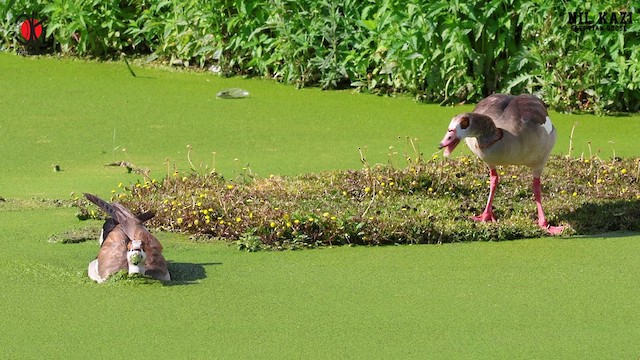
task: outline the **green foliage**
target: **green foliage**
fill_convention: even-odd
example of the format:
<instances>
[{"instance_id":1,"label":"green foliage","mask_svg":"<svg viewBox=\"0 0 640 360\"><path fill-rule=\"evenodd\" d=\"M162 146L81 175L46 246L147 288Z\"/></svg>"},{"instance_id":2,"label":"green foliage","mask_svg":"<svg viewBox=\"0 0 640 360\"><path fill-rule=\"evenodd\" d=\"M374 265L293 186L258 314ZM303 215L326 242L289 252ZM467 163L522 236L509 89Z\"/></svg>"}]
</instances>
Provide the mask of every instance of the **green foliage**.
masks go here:
<instances>
[{"instance_id":1,"label":"green foliage","mask_svg":"<svg viewBox=\"0 0 640 360\"><path fill-rule=\"evenodd\" d=\"M18 14L35 11L48 18L47 35L54 38L61 51L92 56L110 56L125 51L168 60L173 64L202 67L213 66L224 74L268 77L299 86L320 86L324 89L354 87L361 90L381 94L407 92L422 100L443 103L474 102L493 92L538 92L550 106L563 111L585 111L599 113L640 110L640 21L636 20L623 29L577 30L569 23L569 13L582 11L596 17L601 13L631 12L637 16L637 7L629 4L597 4L577 2L546 2L519 0L496 0L485 2L394 0L377 1L281 0L268 1L140 0L63 0L26 2L17 0L10 10L8 4L0 8L0 20L6 25L0 33L2 48L16 47L15 32L10 26Z\"/></svg>"},{"instance_id":2,"label":"green foliage","mask_svg":"<svg viewBox=\"0 0 640 360\"><path fill-rule=\"evenodd\" d=\"M495 202L495 212L500 221L496 223L475 223L467 218L481 212L486 201L488 183L486 165L476 158L441 159L436 156L428 160L407 158L408 166L398 170L389 165L367 166L358 171L340 171L303 175L291 178L274 176L267 179L253 179L239 182L227 180L215 173L180 176L176 173L160 182L153 180L127 187L121 186L113 198L138 212L154 210L157 216L149 222L160 229L235 241L239 249L252 252L267 248L279 250L284 249L314 248L320 246L434 243L468 241L508 240L543 236L543 232L535 223L535 209L530 190L531 178L516 167L506 167L500 172L501 182ZM606 161L595 157L578 159L554 157L547 167L543 202L550 222L569 226L565 233L589 234L615 230L640 230L637 220L640 215L640 159ZM88 212L85 204L80 203L81 211Z\"/></svg>"},{"instance_id":3,"label":"green foliage","mask_svg":"<svg viewBox=\"0 0 640 360\"><path fill-rule=\"evenodd\" d=\"M589 30L583 31L573 30L567 23L567 16L553 16L557 14L568 14L572 12L587 11L597 22L597 14L604 13L610 19L611 14L620 11L632 12L637 17L638 8L628 4L598 3L582 3L570 2L566 4L541 3L536 11L532 11L527 15L532 24L545 24L537 27L529 26L523 29L523 37L528 38L521 51L514 55L509 68L509 73L514 75L504 87L507 92L539 92L548 104L561 111L587 111L601 114L606 112L625 111L640 111L640 39L637 35L640 31L640 23L636 19L626 26L626 30L609 31L603 30Z\"/></svg>"}]
</instances>

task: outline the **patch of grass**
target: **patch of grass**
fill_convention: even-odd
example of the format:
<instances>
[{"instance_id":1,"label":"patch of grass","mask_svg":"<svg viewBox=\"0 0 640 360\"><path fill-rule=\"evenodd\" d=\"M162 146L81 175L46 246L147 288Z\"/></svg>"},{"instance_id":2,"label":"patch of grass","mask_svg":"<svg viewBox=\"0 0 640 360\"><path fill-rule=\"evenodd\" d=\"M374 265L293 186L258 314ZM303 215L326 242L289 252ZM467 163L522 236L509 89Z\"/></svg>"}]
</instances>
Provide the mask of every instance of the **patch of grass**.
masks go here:
<instances>
[{"instance_id":1,"label":"patch of grass","mask_svg":"<svg viewBox=\"0 0 640 360\"><path fill-rule=\"evenodd\" d=\"M436 155L425 161L417 153L414 159L408 158L408 166L399 170L389 165L369 166L364 159L365 167L358 171L338 171L287 177L256 178L238 182L226 180L218 173L181 175L176 172L162 181L150 180L129 186L120 185L112 200L118 200L136 212L155 211L157 216L149 223L161 229L236 241L240 250L255 251L265 248L278 249L295 249L327 245L443 243L470 240L507 240L543 236L544 232L537 226L535 208L531 192L531 176L521 167L500 168L501 182L495 204L498 223L476 223L466 218L482 211L488 192L488 178L486 165L474 157L442 159ZM568 226L564 234L590 234L618 230L640 231L640 185L640 158L604 160L597 157L577 159L554 156L547 165L543 204L550 222ZM81 213L88 216L92 208L85 207L86 202L79 202Z\"/></svg>"},{"instance_id":2,"label":"patch of grass","mask_svg":"<svg viewBox=\"0 0 640 360\"><path fill-rule=\"evenodd\" d=\"M37 198L3 198L0 201L0 211L15 211L43 209L53 208L60 207L70 207L74 205L73 201L59 199Z\"/></svg>"},{"instance_id":3,"label":"patch of grass","mask_svg":"<svg viewBox=\"0 0 640 360\"><path fill-rule=\"evenodd\" d=\"M97 227L84 226L86 227L75 228L62 232L64 233L55 234L49 237L49 242L66 244L69 243L79 243L87 241L95 241L99 238L100 234L100 229Z\"/></svg>"}]
</instances>

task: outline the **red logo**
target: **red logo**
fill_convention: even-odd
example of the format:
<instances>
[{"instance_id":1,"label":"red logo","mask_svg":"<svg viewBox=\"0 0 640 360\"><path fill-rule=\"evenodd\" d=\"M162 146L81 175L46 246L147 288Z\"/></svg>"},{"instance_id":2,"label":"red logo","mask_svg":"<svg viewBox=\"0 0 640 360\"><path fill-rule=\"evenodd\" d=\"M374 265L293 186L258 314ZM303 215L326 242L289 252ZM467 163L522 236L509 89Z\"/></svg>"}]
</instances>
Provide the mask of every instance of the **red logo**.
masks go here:
<instances>
[{"instance_id":1,"label":"red logo","mask_svg":"<svg viewBox=\"0 0 640 360\"><path fill-rule=\"evenodd\" d=\"M19 42L29 48L34 49L41 48L44 44L44 39L45 37L43 25L43 20L39 20L33 15L29 16L27 15L23 15L18 19L22 21L20 25L20 32L21 38L17 38Z\"/></svg>"}]
</instances>

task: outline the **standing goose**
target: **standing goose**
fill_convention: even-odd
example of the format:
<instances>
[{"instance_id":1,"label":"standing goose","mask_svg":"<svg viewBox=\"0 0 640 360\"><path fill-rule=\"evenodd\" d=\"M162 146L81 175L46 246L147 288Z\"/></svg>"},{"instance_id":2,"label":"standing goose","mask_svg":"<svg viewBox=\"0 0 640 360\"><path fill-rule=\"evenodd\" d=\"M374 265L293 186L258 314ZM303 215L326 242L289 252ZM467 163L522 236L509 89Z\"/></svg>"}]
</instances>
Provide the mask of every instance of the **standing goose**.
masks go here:
<instances>
[{"instance_id":1,"label":"standing goose","mask_svg":"<svg viewBox=\"0 0 640 360\"><path fill-rule=\"evenodd\" d=\"M133 265L138 266L138 264L132 264L130 260L133 251L139 251L138 255L143 257L145 261L139 268L147 275L159 280L170 281L170 276L165 259L162 254L163 247L158 240L141 224L152 217L153 213L145 213L137 217L119 203L108 203L95 195L84 193L85 197L113 218L104 223L102 237L104 241L96 262L95 267L100 278L106 279L103 275L107 276L113 273L105 269L114 269L117 265L121 266L116 272L122 269L131 269ZM89 267L91 277L92 261Z\"/></svg>"},{"instance_id":2,"label":"standing goose","mask_svg":"<svg viewBox=\"0 0 640 360\"><path fill-rule=\"evenodd\" d=\"M439 147L444 149L444 156L449 156L463 138L471 150L490 167L490 191L485 211L480 215L471 218L476 221L495 221L492 205L499 179L496 169L497 165L524 165L530 167L533 173L533 191L538 213L538 225L549 233L554 235L562 232L565 227L548 225L541 203L541 186L540 177L556 140L556 130L549 117L545 105L537 97L527 94L516 96L501 94L494 94L480 101L472 112L460 114L453 118Z\"/></svg>"}]
</instances>

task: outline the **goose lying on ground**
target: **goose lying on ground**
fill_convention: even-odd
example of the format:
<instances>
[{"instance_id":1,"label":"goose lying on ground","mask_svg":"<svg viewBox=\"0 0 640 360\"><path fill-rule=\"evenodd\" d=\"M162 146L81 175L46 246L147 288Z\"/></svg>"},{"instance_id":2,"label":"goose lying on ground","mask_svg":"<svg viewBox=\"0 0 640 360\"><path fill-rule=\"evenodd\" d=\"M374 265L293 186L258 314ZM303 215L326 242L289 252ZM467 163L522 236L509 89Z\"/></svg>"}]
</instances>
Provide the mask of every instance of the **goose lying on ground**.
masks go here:
<instances>
[{"instance_id":1,"label":"goose lying on ground","mask_svg":"<svg viewBox=\"0 0 640 360\"><path fill-rule=\"evenodd\" d=\"M122 270L128 268L127 253L127 244L129 241L120 224L116 224L112 219L108 219L103 226L103 235L105 228L110 227L107 235L101 238L101 246L97 258L90 262L88 269L88 274L91 279L99 283L104 282L109 276Z\"/></svg>"},{"instance_id":2,"label":"goose lying on ground","mask_svg":"<svg viewBox=\"0 0 640 360\"><path fill-rule=\"evenodd\" d=\"M564 227L548 225L541 203L541 186L540 177L556 140L556 130L549 117L545 105L536 96L525 94L517 96L499 94L494 94L480 101L471 113L463 113L453 118L443 139L440 144L440 148L444 148L444 155L449 156L463 138L471 150L490 167L490 191L485 211L480 215L471 218L476 221L495 221L492 205L499 179L496 169L497 165L524 165L530 167L533 173L533 190L538 216L538 225L551 234L560 234Z\"/></svg>"},{"instance_id":3,"label":"goose lying on ground","mask_svg":"<svg viewBox=\"0 0 640 360\"><path fill-rule=\"evenodd\" d=\"M130 273L141 273L163 281L170 281L170 276L165 259L162 254L162 244L143 226L143 222L153 217L153 213L145 213L137 217L119 203L109 203L92 194L84 194L86 198L98 206L113 218L106 221L103 227L101 238L103 242L97 258L89 264L89 275L94 281L103 282L110 275L123 269L128 269ZM140 257L144 260L140 263Z\"/></svg>"}]
</instances>

